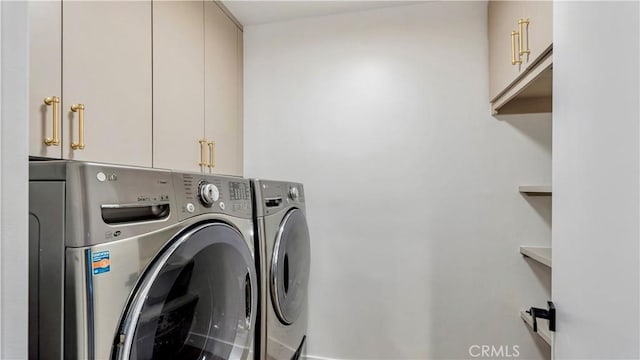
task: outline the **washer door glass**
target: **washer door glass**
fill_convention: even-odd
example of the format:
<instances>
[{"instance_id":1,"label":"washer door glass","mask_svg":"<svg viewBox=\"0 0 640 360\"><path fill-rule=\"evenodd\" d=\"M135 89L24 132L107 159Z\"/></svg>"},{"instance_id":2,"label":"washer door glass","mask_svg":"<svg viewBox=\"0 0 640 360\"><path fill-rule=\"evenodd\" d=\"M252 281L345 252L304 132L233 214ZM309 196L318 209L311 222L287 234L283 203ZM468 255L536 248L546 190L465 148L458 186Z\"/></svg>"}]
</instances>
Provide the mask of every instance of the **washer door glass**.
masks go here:
<instances>
[{"instance_id":1,"label":"washer door glass","mask_svg":"<svg viewBox=\"0 0 640 360\"><path fill-rule=\"evenodd\" d=\"M247 357L251 349L257 302L257 278L250 250L241 234L233 227L220 223L209 223L195 228L181 236L162 253L149 270L130 306L125 323L125 337L119 359L238 359Z\"/></svg>"},{"instance_id":2,"label":"washer door glass","mask_svg":"<svg viewBox=\"0 0 640 360\"><path fill-rule=\"evenodd\" d=\"M271 267L271 294L276 314L284 324L290 324L296 321L302 310L306 297L309 275L310 249L310 242L307 224L304 214L300 209L295 208L289 211L284 218L279 228L276 238Z\"/></svg>"}]
</instances>

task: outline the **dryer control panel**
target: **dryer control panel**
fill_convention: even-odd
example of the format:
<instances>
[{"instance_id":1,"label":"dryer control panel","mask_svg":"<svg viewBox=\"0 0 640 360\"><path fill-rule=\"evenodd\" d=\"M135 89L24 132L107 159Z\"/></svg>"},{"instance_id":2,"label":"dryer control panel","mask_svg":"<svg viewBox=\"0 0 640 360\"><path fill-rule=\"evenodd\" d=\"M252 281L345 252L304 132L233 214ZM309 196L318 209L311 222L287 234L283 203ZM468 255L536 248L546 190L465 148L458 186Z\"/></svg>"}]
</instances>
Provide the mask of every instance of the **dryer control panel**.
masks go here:
<instances>
[{"instance_id":1,"label":"dryer control panel","mask_svg":"<svg viewBox=\"0 0 640 360\"><path fill-rule=\"evenodd\" d=\"M180 220L200 214L207 213L219 213L244 218L252 218L252 204L249 180L227 176L222 176L188 173L173 173L173 181L175 188L175 192L178 216Z\"/></svg>"},{"instance_id":2,"label":"dryer control panel","mask_svg":"<svg viewBox=\"0 0 640 360\"><path fill-rule=\"evenodd\" d=\"M296 206L301 208L305 207L305 201L304 188L303 184L294 182L273 181L267 180L254 180L259 206L258 210L259 216L271 215L291 206Z\"/></svg>"}]
</instances>

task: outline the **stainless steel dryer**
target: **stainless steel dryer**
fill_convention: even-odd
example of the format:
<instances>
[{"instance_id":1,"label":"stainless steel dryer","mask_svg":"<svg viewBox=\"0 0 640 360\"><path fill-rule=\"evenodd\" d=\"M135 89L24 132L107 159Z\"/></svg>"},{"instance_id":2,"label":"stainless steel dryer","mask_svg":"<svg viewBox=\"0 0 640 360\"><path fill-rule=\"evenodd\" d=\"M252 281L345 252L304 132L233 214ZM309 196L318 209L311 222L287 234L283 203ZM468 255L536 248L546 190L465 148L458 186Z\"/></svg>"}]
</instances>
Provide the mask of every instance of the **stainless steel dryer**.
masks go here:
<instances>
[{"instance_id":1,"label":"stainless steel dryer","mask_svg":"<svg viewBox=\"0 0 640 360\"><path fill-rule=\"evenodd\" d=\"M305 199L303 185L298 183L261 180L251 180L254 191L256 223L260 252L261 294L260 358L284 360L300 358L305 348L307 325L308 287L310 259L310 238L306 220Z\"/></svg>"},{"instance_id":2,"label":"stainless steel dryer","mask_svg":"<svg viewBox=\"0 0 640 360\"><path fill-rule=\"evenodd\" d=\"M258 301L258 281L255 269L251 192L249 180L236 178L68 161L30 162L30 303L29 346L31 359L252 359Z\"/></svg>"}]
</instances>

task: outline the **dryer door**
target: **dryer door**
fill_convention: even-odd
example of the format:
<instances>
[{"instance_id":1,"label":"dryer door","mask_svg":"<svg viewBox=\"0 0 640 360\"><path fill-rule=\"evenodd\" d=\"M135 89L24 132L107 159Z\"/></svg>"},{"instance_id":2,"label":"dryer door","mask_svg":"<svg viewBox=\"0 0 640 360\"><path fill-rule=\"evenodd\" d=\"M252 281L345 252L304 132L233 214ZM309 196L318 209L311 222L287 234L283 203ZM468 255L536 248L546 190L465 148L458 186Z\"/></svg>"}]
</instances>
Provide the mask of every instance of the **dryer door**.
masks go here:
<instances>
[{"instance_id":1,"label":"dryer door","mask_svg":"<svg viewBox=\"0 0 640 360\"><path fill-rule=\"evenodd\" d=\"M270 275L272 301L278 318L285 324L291 324L296 321L302 310L306 297L309 275L310 249L310 241L306 218L300 209L294 208L286 214L279 228L276 238L273 254Z\"/></svg>"},{"instance_id":2,"label":"dryer door","mask_svg":"<svg viewBox=\"0 0 640 360\"><path fill-rule=\"evenodd\" d=\"M240 232L228 225L221 223L208 223L194 228L180 236L163 251L146 272L126 312L119 348L113 354L119 359L246 359L251 351L257 306L257 279L251 252Z\"/></svg>"}]
</instances>

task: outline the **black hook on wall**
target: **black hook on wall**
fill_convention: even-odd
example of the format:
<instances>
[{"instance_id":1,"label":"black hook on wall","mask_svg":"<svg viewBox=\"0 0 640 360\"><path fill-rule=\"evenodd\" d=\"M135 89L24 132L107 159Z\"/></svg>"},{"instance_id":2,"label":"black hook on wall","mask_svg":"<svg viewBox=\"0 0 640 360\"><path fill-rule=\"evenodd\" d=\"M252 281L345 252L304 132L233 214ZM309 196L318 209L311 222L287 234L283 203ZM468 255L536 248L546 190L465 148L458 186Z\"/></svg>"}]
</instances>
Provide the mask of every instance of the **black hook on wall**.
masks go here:
<instances>
[{"instance_id":1,"label":"black hook on wall","mask_svg":"<svg viewBox=\"0 0 640 360\"><path fill-rule=\"evenodd\" d=\"M554 303L548 300L548 308L544 309L532 307L525 312L532 316L533 324L533 331L537 333L537 318L548 319L548 324L549 330L555 332L556 328L556 309Z\"/></svg>"}]
</instances>

